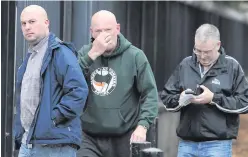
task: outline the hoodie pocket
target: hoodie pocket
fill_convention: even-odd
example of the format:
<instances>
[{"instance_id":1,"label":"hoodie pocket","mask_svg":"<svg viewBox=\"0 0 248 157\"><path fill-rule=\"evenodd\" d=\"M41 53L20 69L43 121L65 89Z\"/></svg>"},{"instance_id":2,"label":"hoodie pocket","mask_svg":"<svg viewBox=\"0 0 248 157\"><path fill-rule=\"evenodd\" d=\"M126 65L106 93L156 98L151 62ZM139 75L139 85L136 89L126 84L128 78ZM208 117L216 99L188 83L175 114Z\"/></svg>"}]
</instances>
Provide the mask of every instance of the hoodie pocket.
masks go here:
<instances>
[{"instance_id":1,"label":"hoodie pocket","mask_svg":"<svg viewBox=\"0 0 248 157\"><path fill-rule=\"evenodd\" d=\"M119 133L117 132L122 132L123 126L126 122L124 118L121 114L120 112L120 108L98 108L87 106L87 107L81 118L83 122L82 124L84 129L94 133L98 132L103 133L109 133L114 132Z\"/></svg>"},{"instance_id":2,"label":"hoodie pocket","mask_svg":"<svg viewBox=\"0 0 248 157\"><path fill-rule=\"evenodd\" d=\"M132 123L133 120L137 118L134 117L137 117L139 112L139 104L131 103L133 102L129 102L124 104L120 107L119 113L120 111L120 116L123 120L123 121L127 123L130 122Z\"/></svg>"}]
</instances>

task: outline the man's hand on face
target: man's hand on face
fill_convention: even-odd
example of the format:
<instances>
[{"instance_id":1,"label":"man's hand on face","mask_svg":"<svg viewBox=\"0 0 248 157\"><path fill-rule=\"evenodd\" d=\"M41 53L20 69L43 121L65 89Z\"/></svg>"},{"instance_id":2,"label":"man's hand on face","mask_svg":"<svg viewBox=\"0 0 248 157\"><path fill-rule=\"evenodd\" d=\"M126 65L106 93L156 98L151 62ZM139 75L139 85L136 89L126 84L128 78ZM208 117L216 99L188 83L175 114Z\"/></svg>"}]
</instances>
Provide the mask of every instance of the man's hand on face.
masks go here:
<instances>
[{"instance_id":1,"label":"man's hand on face","mask_svg":"<svg viewBox=\"0 0 248 157\"><path fill-rule=\"evenodd\" d=\"M140 125L138 125L134 132L132 134L130 139L130 143L135 142L145 142L146 141L146 137L147 129L144 127Z\"/></svg>"},{"instance_id":2,"label":"man's hand on face","mask_svg":"<svg viewBox=\"0 0 248 157\"><path fill-rule=\"evenodd\" d=\"M215 94L211 92L208 88L203 85L202 85L199 87L203 89L203 93L197 96L196 95L192 101L192 103L201 104L207 104L211 102L213 98L214 95Z\"/></svg>"},{"instance_id":3,"label":"man's hand on face","mask_svg":"<svg viewBox=\"0 0 248 157\"><path fill-rule=\"evenodd\" d=\"M102 55L106 50L108 46L111 41L111 37L110 34L106 33L107 32L103 32L101 33L100 33L96 39L94 41L92 45L92 47L89 53L88 54L91 59L94 60L98 57Z\"/></svg>"}]
</instances>

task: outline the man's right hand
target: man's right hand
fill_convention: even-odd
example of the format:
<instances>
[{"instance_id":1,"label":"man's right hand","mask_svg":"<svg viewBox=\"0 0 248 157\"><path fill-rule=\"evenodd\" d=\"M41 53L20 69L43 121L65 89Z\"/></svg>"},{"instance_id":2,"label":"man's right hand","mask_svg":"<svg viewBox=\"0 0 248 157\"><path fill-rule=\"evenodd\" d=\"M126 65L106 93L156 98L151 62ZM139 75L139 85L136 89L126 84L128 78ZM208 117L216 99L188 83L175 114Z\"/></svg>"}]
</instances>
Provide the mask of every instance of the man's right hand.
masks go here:
<instances>
[{"instance_id":1,"label":"man's right hand","mask_svg":"<svg viewBox=\"0 0 248 157\"><path fill-rule=\"evenodd\" d=\"M100 33L96 39L94 41L91 49L89 53L88 54L91 59L94 60L98 57L102 55L106 50L108 46L111 41L111 37L110 34L106 33L107 32L104 32Z\"/></svg>"},{"instance_id":2,"label":"man's right hand","mask_svg":"<svg viewBox=\"0 0 248 157\"><path fill-rule=\"evenodd\" d=\"M191 103L194 97L194 95L192 94L187 94L184 92L188 91L193 92L191 89L187 89L181 93L180 96L179 101L179 105L184 106L185 106Z\"/></svg>"}]
</instances>

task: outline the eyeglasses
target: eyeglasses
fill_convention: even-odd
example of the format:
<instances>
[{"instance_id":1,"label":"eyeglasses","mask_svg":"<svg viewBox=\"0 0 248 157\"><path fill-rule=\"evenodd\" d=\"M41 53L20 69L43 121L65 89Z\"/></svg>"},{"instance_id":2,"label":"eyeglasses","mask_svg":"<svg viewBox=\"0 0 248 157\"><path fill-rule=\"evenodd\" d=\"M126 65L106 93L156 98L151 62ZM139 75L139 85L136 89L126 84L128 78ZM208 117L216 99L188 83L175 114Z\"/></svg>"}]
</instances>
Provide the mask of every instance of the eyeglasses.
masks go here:
<instances>
[{"instance_id":1,"label":"eyeglasses","mask_svg":"<svg viewBox=\"0 0 248 157\"><path fill-rule=\"evenodd\" d=\"M205 51L201 51L201 50L195 48L194 46L193 51L196 55L203 55L207 56L212 53L214 49L215 49L217 45L215 46L213 46L215 47L210 50Z\"/></svg>"}]
</instances>

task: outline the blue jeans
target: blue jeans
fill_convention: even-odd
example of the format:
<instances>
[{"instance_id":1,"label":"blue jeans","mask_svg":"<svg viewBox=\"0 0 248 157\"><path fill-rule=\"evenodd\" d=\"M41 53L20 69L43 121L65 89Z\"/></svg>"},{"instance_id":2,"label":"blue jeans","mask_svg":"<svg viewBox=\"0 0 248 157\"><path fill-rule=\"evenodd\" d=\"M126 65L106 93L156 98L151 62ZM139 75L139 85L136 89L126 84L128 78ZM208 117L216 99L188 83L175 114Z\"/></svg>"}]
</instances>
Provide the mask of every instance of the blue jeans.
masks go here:
<instances>
[{"instance_id":1,"label":"blue jeans","mask_svg":"<svg viewBox=\"0 0 248 157\"><path fill-rule=\"evenodd\" d=\"M196 142L180 140L179 143L178 149L178 153L177 157L232 157L232 140L226 140L212 141L200 142Z\"/></svg>"},{"instance_id":2,"label":"blue jeans","mask_svg":"<svg viewBox=\"0 0 248 157\"><path fill-rule=\"evenodd\" d=\"M53 148L46 146L36 145L32 148L28 148L26 144L22 144L20 149L18 157L76 157L76 153L77 151L76 149L69 146L57 147L53 147Z\"/></svg>"}]
</instances>

